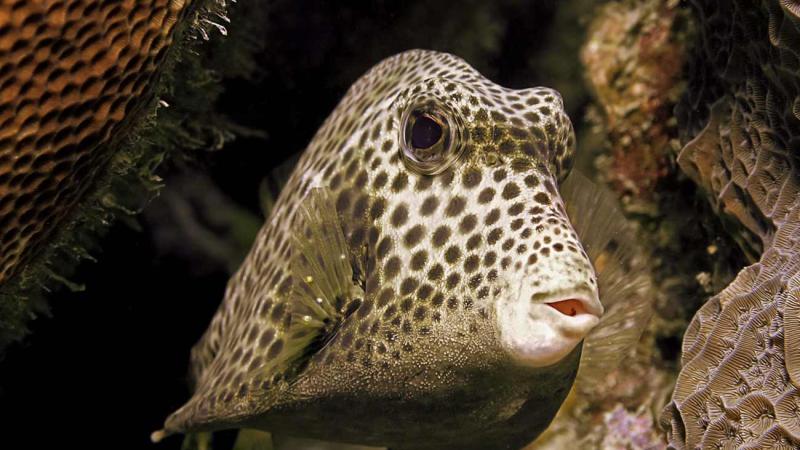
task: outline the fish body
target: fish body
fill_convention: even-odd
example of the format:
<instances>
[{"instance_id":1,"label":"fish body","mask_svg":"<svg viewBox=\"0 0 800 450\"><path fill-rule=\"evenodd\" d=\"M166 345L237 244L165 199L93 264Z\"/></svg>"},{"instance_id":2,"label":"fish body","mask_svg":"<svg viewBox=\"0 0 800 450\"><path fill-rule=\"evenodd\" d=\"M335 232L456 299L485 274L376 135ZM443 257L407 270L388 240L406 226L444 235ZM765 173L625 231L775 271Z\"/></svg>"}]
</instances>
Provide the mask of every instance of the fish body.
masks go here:
<instances>
[{"instance_id":1,"label":"fish body","mask_svg":"<svg viewBox=\"0 0 800 450\"><path fill-rule=\"evenodd\" d=\"M495 85L454 55L414 49L383 61L356 82L319 130L301 158L242 267L228 284L225 298L206 333L192 351L191 369L195 392L189 402L167 419L164 430L155 435L238 427L259 429L312 438L402 449L451 448L520 448L546 428L570 389L578 369L582 340L602 316L595 272L567 216L557 186L569 171L575 147L574 133L558 92L545 88L514 90Z\"/></svg>"}]
</instances>

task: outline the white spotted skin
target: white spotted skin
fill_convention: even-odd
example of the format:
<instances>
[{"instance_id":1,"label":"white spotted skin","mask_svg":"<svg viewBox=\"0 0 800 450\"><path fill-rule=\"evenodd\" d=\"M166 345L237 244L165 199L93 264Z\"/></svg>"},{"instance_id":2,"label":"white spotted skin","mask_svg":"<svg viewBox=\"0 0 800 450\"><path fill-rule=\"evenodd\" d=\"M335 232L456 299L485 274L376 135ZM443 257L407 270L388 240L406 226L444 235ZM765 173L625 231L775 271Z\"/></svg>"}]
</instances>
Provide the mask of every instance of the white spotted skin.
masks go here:
<instances>
[{"instance_id":1,"label":"white spotted skin","mask_svg":"<svg viewBox=\"0 0 800 450\"><path fill-rule=\"evenodd\" d=\"M383 61L356 82L319 130L301 158L242 267L230 281L224 300L205 335L191 352L195 394L187 404L166 421L167 433L249 426L312 438L403 448L518 448L536 437L549 423L572 384L580 356L580 342L601 313L594 272L567 218L556 187L570 167L575 137L558 93L545 87L513 91L490 82L459 58L438 52L412 50ZM293 345L291 286L292 233L300 224L298 211L305 197L314 186L331 191L365 298L341 309L352 311L331 333L326 344L310 353ZM420 174L401 157L402 113L424 96L452 115L461 155L435 176ZM567 317L543 303L576 298L585 304L586 316Z\"/></svg>"}]
</instances>

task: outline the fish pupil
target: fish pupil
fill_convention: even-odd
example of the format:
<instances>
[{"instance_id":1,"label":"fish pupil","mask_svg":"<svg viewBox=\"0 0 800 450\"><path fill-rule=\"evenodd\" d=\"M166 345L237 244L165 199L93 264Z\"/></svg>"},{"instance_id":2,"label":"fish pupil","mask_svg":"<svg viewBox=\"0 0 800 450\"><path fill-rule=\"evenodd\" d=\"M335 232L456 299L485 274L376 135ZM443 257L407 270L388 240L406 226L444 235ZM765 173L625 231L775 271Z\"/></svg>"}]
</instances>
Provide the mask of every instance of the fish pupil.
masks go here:
<instances>
[{"instance_id":1,"label":"fish pupil","mask_svg":"<svg viewBox=\"0 0 800 450\"><path fill-rule=\"evenodd\" d=\"M422 115L414 122L412 130L412 136L411 143L414 148L421 149L426 149L431 147L439 141L442 135L442 127L436 120L426 115Z\"/></svg>"}]
</instances>

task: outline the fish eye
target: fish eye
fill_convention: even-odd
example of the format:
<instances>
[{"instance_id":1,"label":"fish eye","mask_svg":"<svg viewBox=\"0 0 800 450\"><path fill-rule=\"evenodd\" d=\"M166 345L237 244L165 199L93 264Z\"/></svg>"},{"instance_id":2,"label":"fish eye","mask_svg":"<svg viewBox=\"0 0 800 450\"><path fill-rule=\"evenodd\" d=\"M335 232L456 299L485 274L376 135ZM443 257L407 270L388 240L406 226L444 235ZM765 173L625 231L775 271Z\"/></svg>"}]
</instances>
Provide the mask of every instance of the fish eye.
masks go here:
<instances>
[{"instance_id":1,"label":"fish eye","mask_svg":"<svg viewBox=\"0 0 800 450\"><path fill-rule=\"evenodd\" d=\"M442 172L457 159L460 153L455 142L455 132L450 115L434 105L428 105L409 108L403 118L403 132L401 136L401 156L406 165L412 170L425 175L434 175Z\"/></svg>"},{"instance_id":2,"label":"fish eye","mask_svg":"<svg viewBox=\"0 0 800 450\"><path fill-rule=\"evenodd\" d=\"M435 145L442 137L442 125L437 118L426 113L423 113L416 118L411 125L411 147L415 150L422 150L427 149Z\"/></svg>"}]
</instances>

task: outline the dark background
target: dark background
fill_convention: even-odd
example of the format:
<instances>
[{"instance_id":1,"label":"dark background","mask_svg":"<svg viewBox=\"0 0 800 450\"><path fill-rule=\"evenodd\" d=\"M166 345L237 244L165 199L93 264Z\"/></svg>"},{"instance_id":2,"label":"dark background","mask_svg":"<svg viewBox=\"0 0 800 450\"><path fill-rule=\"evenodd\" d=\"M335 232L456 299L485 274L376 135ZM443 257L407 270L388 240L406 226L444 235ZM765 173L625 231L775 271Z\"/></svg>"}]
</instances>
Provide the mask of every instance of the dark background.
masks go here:
<instances>
[{"instance_id":1,"label":"dark background","mask_svg":"<svg viewBox=\"0 0 800 450\"><path fill-rule=\"evenodd\" d=\"M239 136L218 149L171 161L161 168L168 188L134 224L118 222L101 241L96 263L84 263L71 279L86 286L80 293L63 290L51 296L51 314L31 322L32 333L22 342L11 346L0 363L0 425L4 438L1 449L79 448L84 449L179 449L181 438L171 438L156 446L149 443L149 433L161 427L164 418L190 396L185 382L189 349L202 333L223 296L226 281L246 249L262 217L260 192L274 191L279 183L274 177L264 181L273 169L302 149L348 87L360 74L385 57L409 48L429 48L456 53L497 83L515 88L543 84L561 90L574 123L579 124L587 98L583 90L577 53L582 34L576 0L556 10L557 0L480 2L420 1L339 2L309 1L259 3L255 0L242 0L233 12L230 37L215 48L219 53L243 40L256 47L255 70L247 76L224 77L215 112L240 128ZM219 436L217 449L229 448L233 433ZM251 21L248 26L236 27L244 17ZM188 212L177 212L176 205L186 205Z\"/></svg>"}]
</instances>

